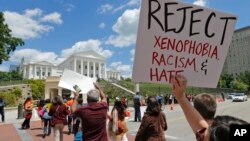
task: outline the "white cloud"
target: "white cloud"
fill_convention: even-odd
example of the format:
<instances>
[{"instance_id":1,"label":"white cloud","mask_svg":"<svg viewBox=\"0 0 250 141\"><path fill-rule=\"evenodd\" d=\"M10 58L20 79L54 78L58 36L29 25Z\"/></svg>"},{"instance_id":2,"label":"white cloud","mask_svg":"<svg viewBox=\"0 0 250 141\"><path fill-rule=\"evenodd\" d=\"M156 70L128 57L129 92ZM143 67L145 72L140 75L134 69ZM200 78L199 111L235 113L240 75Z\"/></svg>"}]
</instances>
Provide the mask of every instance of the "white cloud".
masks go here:
<instances>
[{"instance_id":1,"label":"white cloud","mask_svg":"<svg viewBox=\"0 0 250 141\"><path fill-rule=\"evenodd\" d=\"M134 6L136 6L140 4L140 0L130 0L129 2L116 8L112 11L114 13L123 9L127 7Z\"/></svg>"},{"instance_id":2,"label":"white cloud","mask_svg":"<svg viewBox=\"0 0 250 141\"><path fill-rule=\"evenodd\" d=\"M106 42L106 44L110 44L116 47L127 47L135 43L136 39L137 30L138 26L139 14L139 9L134 9L132 10L127 10L123 13L121 17L119 17L117 21L113 26L112 28L114 32L115 32L119 35L111 35Z\"/></svg>"},{"instance_id":3,"label":"white cloud","mask_svg":"<svg viewBox=\"0 0 250 141\"><path fill-rule=\"evenodd\" d=\"M64 7L66 11L70 12L71 11L76 7L72 4L63 4Z\"/></svg>"},{"instance_id":4,"label":"white cloud","mask_svg":"<svg viewBox=\"0 0 250 141\"><path fill-rule=\"evenodd\" d=\"M76 53L82 51L86 51L91 49L102 55L107 58L112 56L113 54L113 52L109 50L104 50L104 49L100 47L101 43L101 41L92 39L90 39L86 41L80 41L76 43L70 48L62 50L61 54L60 56L53 52L44 52L34 49L29 49L31 48L17 50L10 55L10 57L9 61L17 63L21 63L20 62L23 57L25 60L25 62L31 62L46 61L50 62L54 64L58 64L65 60L68 57L73 53ZM1 69L7 69L2 67Z\"/></svg>"},{"instance_id":5,"label":"white cloud","mask_svg":"<svg viewBox=\"0 0 250 141\"><path fill-rule=\"evenodd\" d=\"M103 22L99 24L99 28L102 29L106 27L104 26L106 26L104 22Z\"/></svg>"},{"instance_id":6,"label":"white cloud","mask_svg":"<svg viewBox=\"0 0 250 141\"><path fill-rule=\"evenodd\" d=\"M43 17L42 17L41 21L45 22L49 22L54 23L60 25L58 24L62 24L62 22L63 22L61 18L61 14L57 12L52 12L54 13L51 13L47 15L46 15Z\"/></svg>"},{"instance_id":7,"label":"white cloud","mask_svg":"<svg viewBox=\"0 0 250 141\"><path fill-rule=\"evenodd\" d=\"M193 3L193 4L205 7L207 4L207 0L195 0Z\"/></svg>"},{"instance_id":8,"label":"white cloud","mask_svg":"<svg viewBox=\"0 0 250 141\"><path fill-rule=\"evenodd\" d=\"M131 49L133 50L130 50L130 54L131 56L130 60L133 61L134 61L135 49Z\"/></svg>"},{"instance_id":9,"label":"white cloud","mask_svg":"<svg viewBox=\"0 0 250 141\"><path fill-rule=\"evenodd\" d=\"M62 52L61 56L64 58L68 57L69 56L74 53L82 51L93 50L107 58L111 57L113 54L113 52L109 50L105 50L101 47L101 43L102 44L100 40L94 39L90 39L86 41L80 41L76 43L70 48L62 50Z\"/></svg>"},{"instance_id":10,"label":"white cloud","mask_svg":"<svg viewBox=\"0 0 250 141\"><path fill-rule=\"evenodd\" d=\"M59 63L57 59L59 57L53 52L42 52L35 49L31 49L27 48L27 49L16 50L11 56L9 60L13 62L15 62L20 63L22 58L24 58L25 62L32 62L43 61L47 61L53 63Z\"/></svg>"},{"instance_id":11,"label":"white cloud","mask_svg":"<svg viewBox=\"0 0 250 141\"><path fill-rule=\"evenodd\" d=\"M47 22L41 22L42 16L45 17L51 14L46 15L42 15L42 10L41 10L37 8L34 9L29 9L25 10L23 14L20 14L16 12L9 11L5 11L4 14L5 21L8 25L9 27L12 31L12 35L16 37L19 37L23 39L29 39L36 38L40 36L44 33L50 32L50 31L54 29L55 28L51 25L48 25ZM54 19L54 24L55 22L60 23L60 21L62 21L60 16ZM52 14L52 17L57 17L56 16L56 14ZM54 18L50 18L50 23L51 21ZM49 19L49 17L46 18Z\"/></svg>"},{"instance_id":12,"label":"white cloud","mask_svg":"<svg viewBox=\"0 0 250 141\"><path fill-rule=\"evenodd\" d=\"M105 5L101 5L100 9L99 7L97 11L101 14L103 14L113 9L113 6L109 4L103 4Z\"/></svg>"},{"instance_id":13,"label":"white cloud","mask_svg":"<svg viewBox=\"0 0 250 141\"><path fill-rule=\"evenodd\" d=\"M25 16L30 17L34 17L43 15L42 14L42 10L38 9L40 8L36 8L34 9L26 9L25 12Z\"/></svg>"},{"instance_id":14,"label":"white cloud","mask_svg":"<svg viewBox=\"0 0 250 141\"><path fill-rule=\"evenodd\" d=\"M125 77L129 77L130 76L131 78L131 66L129 65L122 64L122 62L118 61L120 62L114 62L109 65L109 69L114 70L120 71L122 76Z\"/></svg>"},{"instance_id":15,"label":"white cloud","mask_svg":"<svg viewBox=\"0 0 250 141\"><path fill-rule=\"evenodd\" d=\"M9 68L8 67L4 65L0 65L0 71L4 72L8 72L9 70Z\"/></svg>"}]
</instances>

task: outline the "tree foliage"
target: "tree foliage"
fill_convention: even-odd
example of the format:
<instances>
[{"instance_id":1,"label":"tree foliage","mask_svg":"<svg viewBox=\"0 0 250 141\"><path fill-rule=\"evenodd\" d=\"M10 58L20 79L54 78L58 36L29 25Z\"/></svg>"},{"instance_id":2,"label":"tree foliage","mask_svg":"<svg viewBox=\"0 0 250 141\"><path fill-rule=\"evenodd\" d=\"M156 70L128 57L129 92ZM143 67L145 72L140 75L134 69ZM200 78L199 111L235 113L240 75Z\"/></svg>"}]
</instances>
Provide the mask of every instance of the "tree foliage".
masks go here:
<instances>
[{"instance_id":1,"label":"tree foliage","mask_svg":"<svg viewBox=\"0 0 250 141\"><path fill-rule=\"evenodd\" d=\"M223 88L231 88L231 84L230 86L231 81L235 80L234 79L232 75L226 74L224 74L220 76L219 82L218 86L219 85L218 87Z\"/></svg>"},{"instance_id":2,"label":"tree foliage","mask_svg":"<svg viewBox=\"0 0 250 141\"><path fill-rule=\"evenodd\" d=\"M239 80L240 80L249 86L250 86L250 72L246 71L245 73L241 73L237 78ZM248 87L248 90L250 90L250 87Z\"/></svg>"},{"instance_id":3,"label":"tree foliage","mask_svg":"<svg viewBox=\"0 0 250 141\"><path fill-rule=\"evenodd\" d=\"M19 72L15 71L11 71L13 72L0 72L0 81L8 81L17 80L21 80L24 78L22 76Z\"/></svg>"},{"instance_id":4,"label":"tree foliage","mask_svg":"<svg viewBox=\"0 0 250 141\"><path fill-rule=\"evenodd\" d=\"M45 84L44 80L28 80L28 84L31 86L32 96L34 99L38 99L40 97L44 97L45 93Z\"/></svg>"},{"instance_id":5,"label":"tree foliage","mask_svg":"<svg viewBox=\"0 0 250 141\"><path fill-rule=\"evenodd\" d=\"M2 12L0 12L0 63L1 65L3 61L7 61L9 58L9 56L10 52L15 51L15 50L17 46L21 46L24 45L24 41L20 38L12 37L11 32L11 31L8 27L8 25L4 23L5 19L4 21L4 16Z\"/></svg>"},{"instance_id":6,"label":"tree foliage","mask_svg":"<svg viewBox=\"0 0 250 141\"><path fill-rule=\"evenodd\" d=\"M13 90L5 92L0 92L0 97L3 98L6 103L6 106L9 107L13 106L17 106L19 100L22 95L22 90L20 88L16 87L13 89Z\"/></svg>"},{"instance_id":7,"label":"tree foliage","mask_svg":"<svg viewBox=\"0 0 250 141\"><path fill-rule=\"evenodd\" d=\"M233 80L230 84L231 88L236 89L234 90L239 90L244 92L248 90L249 86L249 85L239 80L235 80L237 79Z\"/></svg>"}]
</instances>

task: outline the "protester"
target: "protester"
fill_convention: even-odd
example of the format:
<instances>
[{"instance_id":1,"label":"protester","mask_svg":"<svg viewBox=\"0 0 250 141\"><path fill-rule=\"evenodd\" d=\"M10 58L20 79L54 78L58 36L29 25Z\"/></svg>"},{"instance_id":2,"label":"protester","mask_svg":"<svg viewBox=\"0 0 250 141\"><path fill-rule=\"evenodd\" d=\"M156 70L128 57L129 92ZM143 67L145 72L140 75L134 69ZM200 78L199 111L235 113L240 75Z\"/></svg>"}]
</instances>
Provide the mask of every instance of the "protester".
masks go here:
<instances>
[{"instance_id":1,"label":"protester","mask_svg":"<svg viewBox=\"0 0 250 141\"><path fill-rule=\"evenodd\" d=\"M127 108L128 104L127 106L127 99L124 95L122 98L122 101L121 101L124 107Z\"/></svg>"},{"instance_id":2,"label":"protester","mask_svg":"<svg viewBox=\"0 0 250 141\"><path fill-rule=\"evenodd\" d=\"M237 118L229 116L219 116L215 117L213 123L209 126L208 122L203 118L200 114L190 103L187 99L184 94L186 87L187 82L186 78L180 75L176 75L178 76L173 76L172 85L172 90L182 109L188 122L196 136L196 140L199 141L229 141L230 133L230 125L238 125L249 124L247 122Z\"/></svg>"},{"instance_id":3,"label":"protester","mask_svg":"<svg viewBox=\"0 0 250 141\"><path fill-rule=\"evenodd\" d=\"M74 117L73 115L73 124L74 122L73 127L73 131L75 137L78 132L80 128L81 119L78 117ZM83 105L83 99L82 98L78 98L77 101L78 105L77 103L77 109L82 107Z\"/></svg>"},{"instance_id":4,"label":"protester","mask_svg":"<svg viewBox=\"0 0 250 141\"><path fill-rule=\"evenodd\" d=\"M5 103L3 99L3 98L0 97L0 111L2 122L5 122L5 110L4 112Z\"/></svg>"},{"instance_id":5,"label":"protester","mask_svg":"<svg viewBox=\"0 0 250 141\"><path fill-rule=\"evenodd\" d=\"M94 84L96 89L94 90L90 90L87 94L87 99L88 105L77 109L77 102L75 99L72 106L72 110L74 114L75 117L80 117L82 122L82 130L83 134L82 139L84 141L108 141L107 133L106 128L107 112L108 108L105 94L103 92L100 88L95 82ZM73 93L75 94L75 98L77 99L79 95L77 93ZM101 99L100 103L99 101L99 96Z\"/></svg>"},{"instance_id":6,"label":"protester","mask_svg":"<svg viewBox=\"0 0 250 141\"><path fill-rule=\"evenodd\" d=\"M109 100L110 102L109 98L110 99L108 95L106 97L107 101L108 109L109 112Z\"/></svg>"},{"instance_id":7,"label":"protester","mask_svg":"<svg viewBox=\"0 0 250 141\"><path fill-rule=\"evenodd\" d=\"M68 135L70 135L72 131L72 126L73 122L72 124L73 120L73 115L71 111L71 107L73 103L74 96L70 96L70 97L66 103L66 105L68 108L68 109L70 112L67 117L68 125Z\"/></svg>"},{"instance_id":8,"label":"protester","mask_svg":"<svg viewBox=\"0 0 250 141\"><path fill-rule=\"evenodd\" d=\"M50 104L50 99L46 99L44 105L44 106L41 111L42 118L44 122L43 129L43 137L44 139L46 135L50 135L51 131L50 121L52 118L53 117L49 116Z\"/></svg>"},{"instance_id":9,"label":"protester","mask_svg":"<svg viewBox=\"0 0 250 141\"><path fill-rule=\"evenodd\" d=\"M52 102L52 104L49 111L49 116L52 116L50 123L54 130L54 133L55 141L63 141L63 129L66 124L67 126L67 115L69 114L69 110L68 109L63 103L62 97L60 96L55 96Z\"/></svg>"},{"instance_id":10,"label":"protester","mask_svg":"<svg viewBox=\"0 0 250 141\"><path fill-rule=\"evenodd\" d=\"M135 112L134 121L135 122L137 122L137 119L140 123L141 119L141 112L140 107L142 103L141 102L141 96L139 92L136 92L136 94L133 99Z\"/></svg>"},{"instance_id":11,"label":"protester","mask_svg":"<svg viewBox=\"0 0 250 141\"><path fill-rule=\"evenodd\" d=\"M39 113L43 108L45 104L45 100L40 97L39 96L39 101L37 105L37 112ZM43 128L44 123L43 119L40 115L41 121L41 125Z\"/></svg>"},{"instance_id":12,"label":"protester","mask_svg":"<svg viewBox=\"0 0 250 141\"><path fill-rule=\"evenodd\" d=\"M167 129L167 123L165 114L163 113L157 100L155 97L149 97L148 100L147 104L147 108L142 120L140 127L136 135L135 140L136 141L163 141L167 140L165 138L164 130L165 132Z\"/></svg>"},{"instance_id":13,"label":"protester","mask_svg":"<svg viewBox=\"0 0 250 141\"><path fill-rule=\"evenodd\" d=\"M224 91L223 93L222 91L221 96L223 101L225 101Z\"/></svg>"},{"instance_id":14,"label":"protester","mask_svg":"<svg viewBox=\"0 0 250 141\"><path fill-rule=\"evenodd\" d=\"M33 101L31 97L27 97L23 105L24 112L23 113L25 119L23 123L22 124L21 130L22 129L29 129L30 127L30 120L32 116L33 102Z\"/></svg>"},{"instance_id":15,"label":"protester","mask_svg":"<svg viewBox=\"0 0 250 141\"><path fill-rule=\"evenodd\" d=\"M116 99L115 103L110 115L108 115L110 121L109 124L109 135L112 140L113 141L127 141L126 133L128 130L127 125L125 119L126 108L124 106L121 100L120 99Z\"/></svg>"},{"instance_id":16,"label":"protester","mask_svg":"<svg viewBox=\"0 0 250 141\"><path fill-rule=\"evenodd\" d=\"M195 108L207 122L210 125L213 121L214 116L216 112L217 104L215 98L210 94L209 94L203 93L205 94L200 94L196 96L195 97L193 101L194 106Z\"/></svg>"},{"instance_id":17,"label":"protester","mask_svg":"<svg viewBox=\"0 0 250 141\"><path fill-rule=\"evenodd\" d=\"M162 108L163 100L163 96L161 95L157 95L156 99L158 102L161 108Z\"/></svg>"}]
</instances>

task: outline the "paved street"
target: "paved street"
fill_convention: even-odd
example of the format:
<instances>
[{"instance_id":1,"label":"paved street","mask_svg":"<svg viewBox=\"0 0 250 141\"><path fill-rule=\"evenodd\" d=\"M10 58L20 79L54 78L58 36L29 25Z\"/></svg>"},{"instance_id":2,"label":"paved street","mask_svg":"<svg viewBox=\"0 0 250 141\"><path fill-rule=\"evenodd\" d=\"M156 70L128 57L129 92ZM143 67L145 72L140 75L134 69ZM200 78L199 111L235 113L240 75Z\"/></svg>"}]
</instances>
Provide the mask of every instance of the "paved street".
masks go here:
<instances>
[{"instance_id":1,"label":"paved street","mask_svg":"<svg viewBox=\"0 0 250 141\"><path fill-rule=\"evenodd\" d=\"M0 137L0 141L37 141L44 140L42 137L42 131L40 123L39 118L33 115L31 124L31 128L28 130L21 130L19 129L23 120L24 119L17 119L17 109L11 110L6 111L6 123L0 123L0 131L1 135ZM166 113L168 125L168 129L165 133L168 141L194 141L195 139L190 127L186 121L182 111L178 105L175 105L173 110L170 110L169 105L164 108L164 113ZM250 99L246 102L231 102L231 100L226 101L218 104L218 109L216 115L230 115L241 118L249 122L250 122L250 114L249 110L250 104ZM131 117L128 121L128 129L129 127L128 135L129 141L133 141L140 124L139 122L133 122L133 112ZM73 140L73 135L67 135L67 129L65 126L65 133L64 137L66 141L70 141ZM46 137L46 141L54 141L53 133L48 137ZM142 109L146 109L143 106Z\"/></svg>"}]
</instances>

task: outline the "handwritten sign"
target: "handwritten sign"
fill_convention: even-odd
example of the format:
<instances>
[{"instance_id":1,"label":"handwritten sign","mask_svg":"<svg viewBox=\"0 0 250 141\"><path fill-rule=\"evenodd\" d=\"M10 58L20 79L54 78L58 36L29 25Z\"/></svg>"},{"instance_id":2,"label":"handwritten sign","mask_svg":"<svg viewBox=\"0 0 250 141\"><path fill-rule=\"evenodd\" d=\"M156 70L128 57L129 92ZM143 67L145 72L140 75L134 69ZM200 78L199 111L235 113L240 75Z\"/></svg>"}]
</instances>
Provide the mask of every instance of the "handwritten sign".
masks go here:
<instances>
[{"instance_id":1,"label":"handwritten sign","mask_svg":"<svg viewBox=\"0 0 250 141\"><path fill-rule=\"evenodd\" d=\"M95 89L92 78L88 77L85 76L70 70L65 69L60 79L58 86L72 91L75 92L75 89L73 87L74 85L78 85L81 90L80 94L85 94L89 91L93 89Z\"/></svg>"},{"instance_id":2,"label":"handwritten sign","mask_svg":"<svg viewBox=\"0 0 250 141\"><path fill-rule=\"evenodd\" d=\"M188 80L188 86L205 87L216 87L227 54L234 30L234 28L236 21L236 16L222 12L217 11L203 7L183 3L178 1L170 0L142 0L141 7L140 16L134 62L132 79L135 82L170 83L172 79L171 75L183 74Z\"/></svg>"}]
</instances>

